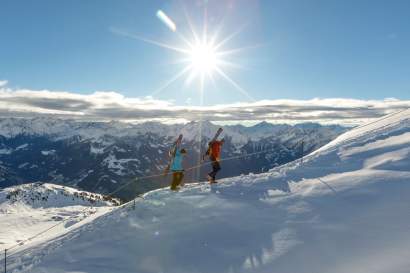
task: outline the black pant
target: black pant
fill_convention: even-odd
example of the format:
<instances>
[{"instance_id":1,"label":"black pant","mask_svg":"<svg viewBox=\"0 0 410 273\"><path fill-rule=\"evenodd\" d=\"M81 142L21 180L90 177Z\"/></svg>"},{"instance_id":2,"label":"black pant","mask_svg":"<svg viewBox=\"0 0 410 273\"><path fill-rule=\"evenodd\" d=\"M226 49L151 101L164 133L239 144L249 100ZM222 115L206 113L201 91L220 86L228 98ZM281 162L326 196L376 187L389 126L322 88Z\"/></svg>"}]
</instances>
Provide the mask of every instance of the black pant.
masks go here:
<instances>
[{"instance_id":1,"label":"black pant","mask_svg":"<svg viewBox=\"0 0 410 273\"><path fill-rule=\"evenodd\" d=\"M212 163L211 164L212 168L212 172L208 173L209 177L210 176L214 181L217 173L217 172L221 170L220 164L218 160L213 156L211 156L210 159Z\"/></svg>"}]
</instances>

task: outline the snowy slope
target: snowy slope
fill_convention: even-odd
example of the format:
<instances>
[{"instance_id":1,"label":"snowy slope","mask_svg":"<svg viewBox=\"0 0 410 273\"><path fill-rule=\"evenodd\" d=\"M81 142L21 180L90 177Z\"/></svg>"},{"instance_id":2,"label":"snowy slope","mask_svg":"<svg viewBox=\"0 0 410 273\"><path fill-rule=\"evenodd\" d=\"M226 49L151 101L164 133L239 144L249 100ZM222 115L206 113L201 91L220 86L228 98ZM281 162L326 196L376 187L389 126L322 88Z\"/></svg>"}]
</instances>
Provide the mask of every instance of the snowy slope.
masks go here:
<instances>
[{"instance_id":1,"label":"snowy slope","mask_svg":"<svg viewBox=\"0 0 410 273\"><path fill-rule=\"evenodd\" d=\"M410 266L410 201L410 111L408 110L373 123L350 131L304 159L303 166L297 161L263 174L237 177L223 180L217 186L191 185L177 193L172 193L167 190L157 190L146 194L144 200L138 199L134 210L132 202L106 214L90 223L57 239L35 245L17 253L10 261L10 267L17 272L85 272L89 273L120 272L179 272L274 272L289 273L300 272L408 273Z\"/></svg>"},{"instance_id":2,"label":"snowy slope","mask_svg":"<svg viewBox=\"0 0 410 273\"><path fill-rule=\"evenodd\" d=\"M49 240L72 229L92 220L112 209L113 205L119 205L118 200L104 200L103 196L81 191L66 187L50 184L33 183L19 186L9 187L0 192L0 247L9 249L13 247L19 249L25 248L32 243L37 243ZM39 237L33 238L37 234L61 222L61 225ZM17 247L18 243L22 245Z\"/></svg>"}]
</instances>

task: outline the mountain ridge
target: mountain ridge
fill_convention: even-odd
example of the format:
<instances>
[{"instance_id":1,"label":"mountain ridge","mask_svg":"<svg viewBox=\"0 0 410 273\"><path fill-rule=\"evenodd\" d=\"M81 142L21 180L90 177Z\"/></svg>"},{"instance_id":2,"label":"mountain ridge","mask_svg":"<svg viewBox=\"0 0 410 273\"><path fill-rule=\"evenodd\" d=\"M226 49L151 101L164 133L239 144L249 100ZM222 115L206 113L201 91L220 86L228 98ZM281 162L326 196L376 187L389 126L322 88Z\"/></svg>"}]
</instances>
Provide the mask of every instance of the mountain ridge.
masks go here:
<instances>
[{"instance_id":1,"label":"mountain ridge","mask_svg":"<svg viewBox=\"0 0 410 273\"><path fill-rule=\"evenodd\" d=\"M177 135L184 134L182 145L188 152L185 169L189 169L198 163L198 158L203 154L208 142L219 126L205 121L199 129L199 123L192 122L184 125L166 125L152 122L136 125L114 122L105 123L69 121L47 118L35 118L33 119L0 119L0 172L4 175L0 176L0 183L2 187L35 181L42 181L75 187L85 190L106 194L138 178L162 173L168 161L167 153ZM262 123L255 127L233 126L226 126L222 136L226 140L222 154L223 158L231 158L243 154L265 151L251 157L223 162L223 168L218 177L226 177L249 173L257 173L291 161L329 142L346 129L322 126L303 128L287 125L277 125ZM133 183L116 196L128 200L133 196L169 184L169 178L160 177ZM210 166L204 166L197 170L186 172L186 181L197 181L205 178Z\"/></svg>"}]
</instances>

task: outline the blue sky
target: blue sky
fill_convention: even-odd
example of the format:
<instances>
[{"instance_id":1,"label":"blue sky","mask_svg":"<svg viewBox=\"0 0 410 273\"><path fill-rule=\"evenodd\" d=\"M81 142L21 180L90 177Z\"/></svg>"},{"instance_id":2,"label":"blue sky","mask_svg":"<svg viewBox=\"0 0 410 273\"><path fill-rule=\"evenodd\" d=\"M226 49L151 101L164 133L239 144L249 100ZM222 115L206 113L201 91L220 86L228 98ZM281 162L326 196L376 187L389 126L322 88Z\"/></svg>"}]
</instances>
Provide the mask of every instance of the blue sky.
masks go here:
<instances>
[{"instance_id":1,"label":"blue sky","mask_svg":"<svg viewBox=\"0 0 410 273\"><path fill-rule=\"evenodd\" d=\"M233 0L186 1L136 0L131 1L83 0L58 1L52 0L25 1L21 0L2 0L0 4L0 80L7 80L10 88L18 89L67 91L82 94L90 94L96 91L115 91L127 97L143 97L151 94L181 69L181 64L172 64L182 56L170 50L114 33L113 29L178 46L182 43L155 15L158 9L163 9L174 21L185 36L189 33L181 6L185 7L195 26L199 28L202 24L204 6L208 7L208 24L211 32L225 18L220 37L226 36L244 26L241 32L226 44L226 49L242 47L256 46L229 56L229 60L242 66L242 70L230 68L223 70L257 101L267 99L353 98L359 99L410 98L410 1L402 0L387 1L375 0L299 0L267 1ZM215 83L206 80L204 105L231 103L250 100L220 77L216 77ZM199 105L198 83L194 82L187 86L182 79L156 95L156 99L172 101L180 105Z\"/></svg>"}]
</instances>

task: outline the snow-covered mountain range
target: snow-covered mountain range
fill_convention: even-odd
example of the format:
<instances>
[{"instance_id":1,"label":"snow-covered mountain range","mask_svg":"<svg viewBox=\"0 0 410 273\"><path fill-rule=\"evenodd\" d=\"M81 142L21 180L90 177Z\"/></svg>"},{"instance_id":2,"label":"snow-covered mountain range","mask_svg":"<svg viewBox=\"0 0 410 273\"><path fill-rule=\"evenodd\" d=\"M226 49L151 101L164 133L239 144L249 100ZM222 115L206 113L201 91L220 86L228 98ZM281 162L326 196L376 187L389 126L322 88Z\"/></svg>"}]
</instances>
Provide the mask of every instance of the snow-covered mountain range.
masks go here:
<instances>
[{"instance_id":1,"label":"snow-covered mountain range","mask_svg":"<svg viewBox=\"0 0 410 273\"><path fill-rule=\"evenodd\" d=\"M303 163L295 161L267 172L223 179L218 185L192 184L177 193L162 189L146 193L143 198L116 208L92 221L57 238L17 249L9 259L9 268L15 272L56 272L118 273L133 272L147 273L156 272L195 272L202 273L221 272L294 272L341 273L350 272L373 273L407 273L410 266L409 204L410 184L410 109L354 129L340 136L330 143L307 156Z\"/></svg>"},{"instance_id":2,"label":"snow-covered mountain range","mask_svg":"<svg viewBox=\"0 0 410 273\"><path fill-rule=\"evenodd\" d=\"M32 243L40 243L52 239L84 224L99 216L103 215L114 207L120 205L120 201L107 196L81 191L71 188L52 184L42 183L32 183L23 185L8 187L0 192L0 247L11 250L15 248L21 249ZM42 232L47 229L47 233Z\"/></svg>"},{"instance_id":3,"label":"snow-covered mountain range","mask_svg":"<svg viewBox=\"0 0 410 273\"><path fill-rule=\"evenodd\" d=\"M200 154L204 152L208 141L220 127L209 122L168 125L151 122L140 124L132 124L117 122L85 122L47 118L20 119L16 118L2 118L0 122L0 183L2 187L35 181L42 181L71 186L94 192L109 193L138 177L162 173L168 161L167 154L171 144L181 132L184 136L183 145L188 151L186 169L197 164ZM261 123L251 127L239 126L224 126L223 137L227 140L222 153L225 159L255 152L268 151L255 156L224 162L220 178L250 173L258 173L300 157L324 145L346 130L346 128L335 126L321 126L317 124L283 125L275 125L267 123ZM169 184L169 178L159 178L141 180L118 192L117 196L128 199L138 194ZM198 171L187 172L185 180L189 182L204 178L210 166L205 166Z\"/></svg>"}]
</instances>

